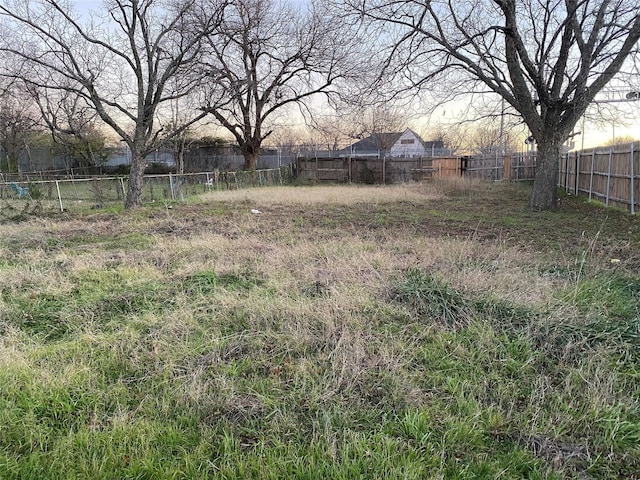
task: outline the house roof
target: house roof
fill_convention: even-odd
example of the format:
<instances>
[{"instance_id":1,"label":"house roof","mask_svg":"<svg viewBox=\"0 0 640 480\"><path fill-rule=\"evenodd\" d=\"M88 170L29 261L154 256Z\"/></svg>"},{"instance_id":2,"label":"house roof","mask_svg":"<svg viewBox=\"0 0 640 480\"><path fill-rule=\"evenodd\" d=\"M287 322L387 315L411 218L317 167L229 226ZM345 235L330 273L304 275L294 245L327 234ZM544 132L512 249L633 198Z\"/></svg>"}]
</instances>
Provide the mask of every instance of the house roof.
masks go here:
<instances>
[{"instance_id":1,"label":"house roof","mask_svg":"<svg viewBox=\"0 0 640 480\"><path fill-rule=\"evenodd\" d=\"M351 145L351 149L357 151L374 151L391 148L399 138L403 132L389 132L385 133L379 133L373 134Z\"/></svg>"},{"instance_id":2,"label":"house roof","mask_svg":"<svg viewBox=\"0 0 640 480\"><path fill-rule=\"evenodd\" d=\"M432 148L439 149L443 149L444 147L444 142L441 140L437 140L435 141L422 141L422 142L426 149L430 149Z\"/></svg>"},{"instance_id":3,"label":"house roof","mask_svg":"<svg viewBox=\"0 0 640 480\"><path fill-rule=\"evenodd\" d=\"M440 140L432 141L425 141L414 131L408 128L401 132L390 132L373 134L356 142L343 151L347 153L356 152L377 152L380 150L390 150L400 138L403 135L408 131L414 135L426 150L439 149L444 149L444 142Z\"/></svg>"}]
</instances>

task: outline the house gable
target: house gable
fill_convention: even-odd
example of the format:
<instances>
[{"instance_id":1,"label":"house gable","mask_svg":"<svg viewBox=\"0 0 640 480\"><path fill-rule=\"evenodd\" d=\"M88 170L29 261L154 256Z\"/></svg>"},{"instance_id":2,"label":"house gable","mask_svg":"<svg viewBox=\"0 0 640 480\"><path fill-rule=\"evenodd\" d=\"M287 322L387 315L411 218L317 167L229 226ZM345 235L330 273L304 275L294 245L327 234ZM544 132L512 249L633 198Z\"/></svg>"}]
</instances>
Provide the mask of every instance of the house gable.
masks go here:
<instances>
[{"instance_id":1,"label":"house gable","mask_svg":"<svg viewBox=\"0 0 640 480\"><path fill-rule=\"evenodd\" d=\"M404 132L382 133L374 134L362 139L341 151L342 155L357 156L377 156L384 154L391 157L404 158L409 158L433 155L436 152L440 153L443 149L443 141L437 141L426 142L415 132L408 128Z\"/></svg>"},{"instance_id":2,"label":"house gable","mask_svg":"<svg viewBox=\"0 0 640 480\"><path fill-rule=\"evenodd\" d=\"M421 137L411 129L407 128L399 137L389 150L389 152L391 157L399 157L410 158L420 156L424 156L426 152L425 144Z\"/></svg>"}]
</instances>

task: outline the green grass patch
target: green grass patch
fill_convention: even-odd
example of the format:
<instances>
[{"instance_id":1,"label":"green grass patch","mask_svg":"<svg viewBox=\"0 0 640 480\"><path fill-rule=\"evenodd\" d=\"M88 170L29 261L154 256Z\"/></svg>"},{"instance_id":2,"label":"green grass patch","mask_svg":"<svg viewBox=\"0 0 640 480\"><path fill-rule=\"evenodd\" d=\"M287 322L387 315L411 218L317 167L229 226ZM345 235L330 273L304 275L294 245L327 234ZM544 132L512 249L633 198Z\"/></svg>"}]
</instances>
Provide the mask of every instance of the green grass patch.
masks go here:
<instances>
[{"instance_id":1,"label":"green grass patch","mask_svg":"<svg viewBox=\"0 0 640 480\"><path fill-rule=\"evenodd\" d=\"M252 289L263 285L264 281L254 272L248 269L244 269L234 273L216 274L216 271L206 271L196 272L188 276L184 281L184 287L189 293L208 294L213 292L217 289L223 289L229 291L248 291Z\"/></svg>"},{"instance_id":2,"label":"green grass patch","mask_svg":"<svg viewBox=\"0 0 640 480\"><path fill-rule=\"evenodd\" d=\"M582 314L582 322L566 323L561 327L566 335L570 335L585 346L593 347L598 344L604 344L614 348L624 355L636 360L640 359L638 355L640 347L640 279L618 274L603 273L583 280L565 290L563 298L568 302L575 304Z\"/></svg>"},{"instance_id":3,"label":"green grass patch","mask_svg":"<svg viewBox=\"0 0 640 480\"><path fill-rule=\"evenodd\" d=\"M171 308L173 302L169 287L136 272L126 269L97 272L92 270L82 271L72 279L74 287L67 291L52 291L40 292L27 288L20 291L13 289L3 289L0 293L0 297L7 306L4 319L7 323L43 340L53 341L88 330L96 329L103 331L121 327L126 318L147 313L159 313Z\"/></svg>"},{"instance_id":4,"label":"green grass patch","mask_svg":"<svg viewBox=\"0 0 640 480\"><path fill-rule=\"evenodd\" d=\"M392 295L395 300L408 306L419 316L424 316L449 325L464 323L469 314L464 296L431 274L417 269L409 269L402 278L395 282L395 287Z\"/></svg>"}]
</instances>

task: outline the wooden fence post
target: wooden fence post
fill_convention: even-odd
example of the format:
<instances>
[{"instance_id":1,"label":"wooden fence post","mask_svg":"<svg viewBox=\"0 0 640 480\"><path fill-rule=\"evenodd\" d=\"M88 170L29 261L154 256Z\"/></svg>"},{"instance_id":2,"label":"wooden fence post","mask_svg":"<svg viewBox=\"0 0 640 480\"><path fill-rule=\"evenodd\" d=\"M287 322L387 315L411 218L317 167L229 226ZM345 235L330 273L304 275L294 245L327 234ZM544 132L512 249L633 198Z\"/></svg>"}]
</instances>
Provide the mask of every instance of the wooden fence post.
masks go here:
<instances>
[{"instance_id":1,"label":"wooden fence post","mask_svg":"<svg viewBox=\"0 0 640 480\"><path fill-rule=\"evenodd\" d=\"M579 191L579 171L580 165L581 151L580 151L576 153L575 170L575 195L578 195Z\"/></svg>"},{"instance_id":2,"label":"wooden fence post","mask_svg":"<svg viewBox=\"0 0 640 480\"><path fill-rule=\"evenodd\" d=\"M510 182L511 176L511 156L506 154L503 158L503 180L505 179Z\"/></svg>"},{"instance_id":3,"label":"wooden fence post","mask_svg":"<svg viewBox=\"0 0 640 480\"><path fill-rule=\"evenodd\" d=\"M592 157L590 174L589 193L589 201L593 200L592 199L593 185L593 179L595 164L594 166L595 160L596 148L594 147L592 151Z\"/></svg>"},{"instance_id":4,"label":"wooden fence post","mask_svg":"<svg viewBox=\"0 0 640 480\"><path fill-rule=\"evenodd\" d=\"M630 181L631 193L630 191L631 214L635 214L635 168L634 164L635 160L635 142L631 143L630 156L630 177L631 177Z\"/></svg>"},{"instance_id":5,"label":"wooden fence post","mask_svg":"<svg viewBox=\"0 0 640 480\"><path fill-rule=\"evenodd\" d=\"M614 146L610 147L609 157L608 168L607 178L606 199L605 206L609 208L610 193L611 173L612 167L613 147Z\"/></svg>"},{"instance_id":6,"label":"wooden fence post","mask_svg":"<svg viewBox=\"0 0 640 480\"><path fill-rule=\"evenodd\" d=\"M382 184L385 185L386 183L386 155L383 155L382 164Z\"/></svg>"}]
</instances>

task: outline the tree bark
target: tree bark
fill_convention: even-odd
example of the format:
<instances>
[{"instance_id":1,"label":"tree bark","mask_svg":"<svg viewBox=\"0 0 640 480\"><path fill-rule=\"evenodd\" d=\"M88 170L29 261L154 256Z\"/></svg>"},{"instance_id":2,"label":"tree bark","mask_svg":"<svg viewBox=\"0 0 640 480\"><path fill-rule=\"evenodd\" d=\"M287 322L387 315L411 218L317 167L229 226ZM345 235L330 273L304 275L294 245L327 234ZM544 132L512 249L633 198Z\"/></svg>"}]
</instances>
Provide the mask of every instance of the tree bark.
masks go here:
<instances>
[{"instance_id":1,"label":"tree bark","mask_svg":"<svg viewBox=\"0 0 640 480\"><path fill-rule=\"evenodd\" d=\"M127 196L125 202L125 208L129 209L142 206L142 191L144 180L144 176L145 160L144 156L138 154L134 154L132 160L130 173L128 183L128 187Z\"/></svg>"},{"instance_id":2,"label":"tree bark","mask_svg":"<svg viewBox=\"0 0 640 480\"><path fill-rule=\"evenodd\" d=\"M257 167L257 163L259 156L259 154L254 151L250 152L243 152L244 160L243 170L255 170Z\"/></svg>"},{"instance_id":3,"label":"tree bark","mask_svg":"<svg viewBox=\"0 0 640 480\"><path fill-rule=\"evenodd\" d=\"M529 207L535 210L557 210L557 187L558 181L560 152L562 143L561 139L554 135L544 135L538 145L536 173L532 190L529 202Z\"/></svg>"},{"instance_id":4,"label":"tree bark","mask_svg":"<svg viewBox=\"0 0 640 480\"><path fill-rule=\"evenodd\" d=\"M184 152L185 150L184 139L178 139L174 144L174 160L176 167L176 174L180 175L184 174Z\"/></svg>"}]
</instances>

